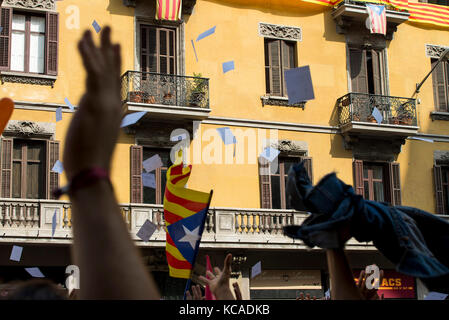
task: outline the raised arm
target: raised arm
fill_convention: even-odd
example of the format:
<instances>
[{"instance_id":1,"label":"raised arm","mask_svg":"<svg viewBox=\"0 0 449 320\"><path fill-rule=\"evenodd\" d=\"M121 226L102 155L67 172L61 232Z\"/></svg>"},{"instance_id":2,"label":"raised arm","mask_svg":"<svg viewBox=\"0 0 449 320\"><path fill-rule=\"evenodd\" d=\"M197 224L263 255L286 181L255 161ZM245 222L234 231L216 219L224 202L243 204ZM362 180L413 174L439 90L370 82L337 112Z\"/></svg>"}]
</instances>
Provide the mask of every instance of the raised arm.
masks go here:
<instances>
[{"instance_id":1,"label":"raised arm","mask_svg":"<svg viewBox=\"0 0 449 320\"><path fill-rule=\"evenodd\" d=\"M121 214L111 186L107 179L96 177L87 180L87 172L92 173L93 168L100 172L110 173L111 160L120 128L121 119L123 114L120 96L120 75L121 69L120 46L111 44L109 27L105 27L101 34L101 46L97 47L94 43L90 32L85 32L79 44L79 49L87 74L86 91L72 120L65 140L64 165L68 180L85 180L69 192L72 206L74 241L73 252L75 264L80 267L80 299L159 299L160 297L154 281L142 261L140 254L130 238L128 230Z\"/></svg>"}]
</instances>

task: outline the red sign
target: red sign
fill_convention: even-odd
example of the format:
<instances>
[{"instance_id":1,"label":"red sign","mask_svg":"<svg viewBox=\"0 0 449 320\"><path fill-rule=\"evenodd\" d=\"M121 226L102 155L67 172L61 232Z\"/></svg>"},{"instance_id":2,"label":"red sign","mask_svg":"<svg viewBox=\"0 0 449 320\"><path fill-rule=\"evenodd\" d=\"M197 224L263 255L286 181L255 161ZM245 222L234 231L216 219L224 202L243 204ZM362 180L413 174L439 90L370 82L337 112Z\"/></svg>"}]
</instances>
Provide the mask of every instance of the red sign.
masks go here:
<instances>
[{"instance_id":1,"label":"red sign","mask_svg":"<svg viewBox=\"0 0 449 320\"><path fill-rule=\"evenodd\" d=\"M393 270L384 270L384 277L379 287L378 294L380 296L384 295L384 299L412 299L416 298L415 278L397 272ZM354 272L355 281L358 282L359 275L361 270L355 271Z\"/></svg>"}]
</instances>

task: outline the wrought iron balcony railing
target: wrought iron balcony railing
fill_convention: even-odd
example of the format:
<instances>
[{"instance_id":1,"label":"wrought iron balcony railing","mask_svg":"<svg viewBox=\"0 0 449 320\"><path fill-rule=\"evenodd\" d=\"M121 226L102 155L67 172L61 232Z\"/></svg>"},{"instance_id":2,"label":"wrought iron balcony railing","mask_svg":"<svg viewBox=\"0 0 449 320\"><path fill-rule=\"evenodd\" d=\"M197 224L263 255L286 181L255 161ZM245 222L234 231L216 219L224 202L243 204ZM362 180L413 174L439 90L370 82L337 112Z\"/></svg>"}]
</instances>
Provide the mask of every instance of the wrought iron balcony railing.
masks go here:
<instances>
[{"instance_id":1,"label":"wrought iron balcony railing","mask_svg":"<svg viewBox=\"0 0 449 320\"><path fill-rule=\"evenodd\" d=\"M202 108L209 108L209 79L205 78L153 73L148 72L128 71L121 77L122 85L122 100L126 102L131 102L153 104L187 107Z\"/></svg>"},{"instance_id":2,"label":"wrought iron balcony railing","mask_svg":"<svg viewBox=\"0 0 449 320\"><path fill-rule=\"evenodd\" d=\"M416 99L360 93L350 93L338 98L337 103L339 120L339 124L342 125L352 122L372 122L377 123L376 119L372 115L374 108L377 108L383 117L381 124L385 124L398 125L417 126Z\"/></svg>"},{"instance_id":3,"label":"wrought iron balcony railing","mask_svg":"<svg viewBox=\"0 0 449 320\"><path fill-rule=\"evenodd\" d=\"M342 5L349 4L362 6L366 6L366 4L370 4L379 5L379 3L375 1L366 1L348 0L344 0L335 6L335 8L338 8L342 6ZM383 4L386 8L388 10L396 11L400 12L404 12L407 10L404 10L400 9L388 4Z\"/></svg>"}]
</instances>

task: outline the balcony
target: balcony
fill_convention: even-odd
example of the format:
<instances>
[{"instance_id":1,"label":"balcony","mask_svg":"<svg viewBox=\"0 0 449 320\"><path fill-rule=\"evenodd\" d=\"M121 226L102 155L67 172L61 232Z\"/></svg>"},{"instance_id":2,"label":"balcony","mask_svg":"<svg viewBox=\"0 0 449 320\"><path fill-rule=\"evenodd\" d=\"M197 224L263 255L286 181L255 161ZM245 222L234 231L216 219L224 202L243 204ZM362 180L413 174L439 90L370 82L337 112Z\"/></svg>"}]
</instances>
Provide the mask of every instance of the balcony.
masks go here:
<instances>
[{"instance_id":1,"label":"balcony","mask_svg":"<svg viewBox=\"0 0 449 320\"><path fill-rule=\"evenodd\" d=\"M291 210L250 209L232 208L216 208L209 209L201 243L202 248L270 249L306 249L302 241L292 239L283 235L282 227L288 224L301 224L308 214ZM4 243L61 244L70 244L72 240L71 203L67 201L51 200L36 200L0 198L0 218L1 232L0 241ZM164 231L165 223L163 215L163 209L162 205L136 204L120 204L121 213L128 227L131 236L138 247L147 247L164 248L166 236ZM148 242L144 242L138 238L136 234L147 218L157 225L157 230ZM352 240L347 245L348 250L376 250L373 246ZM57 219L55 233L52 238L52 220L55 210Z\"/></svg>"},{"instance_id":2,"label":"balcony","mask_svg":"<svg viewBox=\"0 0 449 320\"><path fill-rule=\"evenodd\" d=\"M345 34L351 29L355 28L358 29L365 29L365 21L368 16L366 8L366 2L348 0L344 0L334 7L332 14L332 16L336 22L337 26L337 32ZM387 25L386 40L393 40L393 35L397 30L397 26L409 19L410 14L406 11L398 9L390 5L386 5L386 13ZM372 4L378 4L375 0Z\"/></svg>"},{"instance_id":3,"label":"balcony","mask_svg":"<svg viewBox=\"0 0 449 320\"><path fill-rule=\"evenodd\" d=\"M122 100L126 106L126 111L147 111L150 118L161 118L199 120L207 118L210 112L209 103L209 79L205 78L143 72L133 71L128 71L121 77L122 87Z\"/></svg>"},{"instance_id":4,"label":"balcony","mask_svg":"<svg viewBox=\"0 0 449 320\"><path fill-rule=\"evenodd\" d=\"M360 93L349 93L339 98L337 102L339 125L342 133L350 132L351 133L362 133L393 136L407 136L415 134L418 130L417 123L416 100L407 98ZM375 107L379 110L383 117L382 121L379 125L372 114Z\"/></svg>"}]
</instances>

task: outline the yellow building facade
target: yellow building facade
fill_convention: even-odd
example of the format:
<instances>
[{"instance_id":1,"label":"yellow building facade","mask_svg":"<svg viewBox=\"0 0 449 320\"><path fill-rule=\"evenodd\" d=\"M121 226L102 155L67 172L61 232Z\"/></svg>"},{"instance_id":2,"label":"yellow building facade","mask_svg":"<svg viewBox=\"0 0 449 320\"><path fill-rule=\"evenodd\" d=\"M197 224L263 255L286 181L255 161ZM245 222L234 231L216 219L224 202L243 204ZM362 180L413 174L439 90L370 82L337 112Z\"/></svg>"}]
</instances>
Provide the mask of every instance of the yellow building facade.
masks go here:
<instances>
[{"instance_id":1,"label":"yellow building facade","mask_svg":"<svg viewBox=\"0 0 449 320\"><path fill-rule=\"evenodd\" d=\"M206 192L213 189L214 193L195 274L204 273L205 254L210 254L214 263L221 266L226 252L234 253L235 277L240 281L246 297L292 299L299 290L322 296L328 287L324 253L317 249L307 251L304 245L282 236L281 225L301 222L308 215L291 210L285 195L285 176L292 163L305 159L314 184L331 171L367 199L405 205L443 215L449 212L449 126L449 79L446 59L440 59L449 44L448 28L410 21L408 12L387 7L387 35L371 34L365 25L367 16L365 2L344 2L332 7L302 1L272 0L197 0L183 1L181 21L156 20L156 1L130 0L60 1L46 0L25 4L21 1L5 0L2 5L0 43L1 95L14 99L16 108L2 138L1 207L3 264L9 279L20 278L18 271L10 271L13 266L40 266L58 281L63 278L60 267L70 264L69 246L71 242L70 205L66 197L59 201L51 199L50 188L67 183L64 175L51 172L55 161L62 158L65 137L73 112L64 100L77 105L85 88L85 72L76 46L85 29L90 29L98 42L99 36L92 26L93 21L113 29L112 37L122 48L122 95L125 112L146 111L146 115L137 123L121 130L113 160L111 176L117 198L131 233L167 298L183 295L167 288L184 288L181 283L167 277L162 209L165 168L170 165L170 151L184 146L186 160L194 166L188 187ZM283 71L303 66L310 66L315 99L294 105L289 104ZM356 270L374 262L389 270L394 267L370 245L353 242L347 247ZM7 260L7 256L12 242L47 252L48 260L33 254L17 264ZM155 186L143 186L143 161L155 155L162 157L163 167L154 171ZM275 172L263 173L259 156L268 145L279 150ZM147 218L160 227L149 242L143 242L134 235ZM250 267L261 260L263 275L251 279ZM219 130L228 127L236 143L224 143ZM414 96L416 87L436 64L435 70ZM374 107L382 114L381 124L371 118ZM224 73L223 63L234 61L234 69ZM57 217L57 228L53 237L51 227L54 213ZM169 138L183 133L187 138L180 142ZM416 283L415 298L423 297L420 285ZM62 120L56 122L56 110L62 107ZM199 35L213 28L214 32L200 40Z\"/></svg>"}]
</instances>

